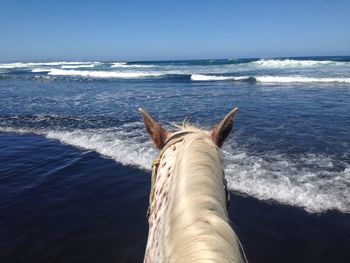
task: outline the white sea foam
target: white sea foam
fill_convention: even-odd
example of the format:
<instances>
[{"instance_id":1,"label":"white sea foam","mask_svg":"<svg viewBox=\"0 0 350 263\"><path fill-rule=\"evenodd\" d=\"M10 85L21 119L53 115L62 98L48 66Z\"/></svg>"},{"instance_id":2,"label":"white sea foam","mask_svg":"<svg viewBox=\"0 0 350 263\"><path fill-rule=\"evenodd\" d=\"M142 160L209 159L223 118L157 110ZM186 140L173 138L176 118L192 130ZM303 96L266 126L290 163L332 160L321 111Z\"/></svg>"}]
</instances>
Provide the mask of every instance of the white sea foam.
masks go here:
<instances>
[{"instance_id":1,"label":"white sea foam","mask_svg":"<svg viewBox=\"0 0 350 263\"><path fill-rule=\"evenodd\" d=\"M53 69L47 74L49 75L70 76L80 76L84 77L103 78L123 78L127 79L138 78L153 77L157 77L162 75L161 73L151 72L135 72L137 71L130 72L108 71L93 71L75 70Z\"/></svg>"},{"instance_id":2,"label":"white sea foam","mask_svg":"<svg viewBox=\"0 0 350 263\"><path fill-rule=\"evenodd\" d=\"M255 62L250 62L250 64L261 67L274 68L295 67L306 67L325 66L339 66L350 65L350 64L346 62L330 61L322 60L324 61L310 60L303 60L283 59L261 59L263 60L253 61Z\"/></svg>"},{"instance_id":3,"label":"white sea foam","mask_svg":"<svg viewBox=\"0 0 350 263\"><path fill-rule=\"evenodd\" d=\"M246 76L220 76L210 75L196 74L192 74L191 76L191 80L196 81L215 81L232 80L238 80L236 81L242 80L246 80L250 77Z\"/></svg>"},{"instance_id":4,"label":"white sea foam","mask_svg":"<svg viewBox=\"0 0 350 263\"><path fill-rule=\"evenodd\" d=\"M313 77L295 76L256 76L255 78L257 82L272 83L350 83L350 78L344 78L346 77L340 78L317 78Z\"/></svg>"},{"instance_id":5,"label":"white sea foam","mask_svg":"<svg viewBox=\"0 0 350 263\"><path fill-rule=\"evenodd\" d=\"M130 64L119 62L118 63L114 63L110 66L113 68L150 68L154 67L154 65L150 65L136 64Z\"/></svg>"},{"instance_id":6,"label":"white sea foam","mask_svg":"<svg viewBox=\"0 0 350 263\"><path fill-rule=\"evenodd\" d=\"M10 69L13 68L25 68L29 66L27 64L29 63L9 63L7 64L0 64L0 68Z\"/></svg>"},{"instance_id":7,"label":"white sea foam","mask_svg":"<svg viewBox=\"0 0 350 263\"><path fill-rule=\"evenodd\" d=\"M96 63L100 63L98 62L72 62L62 61L58 61L56 62L34 62L24 63L20 62L16 63L4 63L0 64L0 68L5 68L9 69L14 68L23 68L39 66L51 66L70 65L82 65Z\"/></svg>"},{"instance_id":8,"label":"white sea foam","mask_svg":"<svg viewBox=\"0 0 350 263\"><path fill-rule=\"evenodd\" d=\"M228 146L224 147L223 152L226 165L226 174L229 189L252 196L262 200L273 200L284 204L301 207L310 212L324 212L330 210L338 210L345 213L350 213L350 190L348 186L350 182L350 163L341 164L346 168L340 171L332 170L335 160L328 156L308 154L301 155L292 159L276 152L259 154L251 154L236 144L235 147ZM50 139L54 139L66 144L93 151L113 159L121 164L134 166L150 170L151 163L157 154L144 131L142 122L135 122L126 124L115 128L66 131L62 130L37 130L0 127L0 131L5 132L33 133L45 136Z\"/></svg>"},{"instance_id":9,"label":"white sea foam","mask_svg":"<svg viewBox=\"0 0 350 263\"><path fill-rule=\"evenodd\" d=\"M31 70L33 73L48 72L52 69L42 68L33 68L35 69Z\"/></svg>"},{"instance_id":10,"label":"white sea foam","mask_svg":"<svg viewBox=\"0 0 350 263\"><path fill-rule=\"evenodd\" d=\"M151 161L156 155L155 149L151 147L149 141L136 139L133 143L130 143L130 139L127 134L120 130L108 129L102 129L100 130L79 130L71 132L57 131L50 131L44 134L46 137L52 139L56 139L64 143L72 145L81 148L98 152L98 153L113 159L125 165L137 166L143 169L149 169Z\"/></svg>"},{"instance_id":11,"label":"white sea foam","mask_svg":"<svg viewBox=\"0 0 350 263\"><path fill-rule=\"evenodd\" d=\"M127 64L126 62L116 62L112 64L111 67L119 67L123 66Z\"/></svg>"},{"instance_id":12,"label":"white sea foam","mask_svg":"<svg viewBox=\"0 0 350 263\"><path fill-rule=\"evenodd\" d=\"M84 68L92 68L97 66L102 63L99 63L95 62L97 63L87 64L71 65L62 65L61 68L64 69L69 69Z\"/></svg>"},{"instance_id":13,"label":"white sea foam","mask_svg":"<svg viewBox=\"0 0 350 263\"><path fill-rule=\"evenodd\" d=\"M333 165L333 160L328 157L309 154L299 156L295 161L287 157L276 153L266 154L262 156L250 155L245 152L236 149L233 151L229 147L225 150L226 168L226 173L229 189L250 195L262 200L274 200L284 204L301 207L310 212L323 212L329 210L338 210L346 213L350 213L350 190L348 186L350 182L350 164L344 163L345 169L339 172L335 171L330 172L327 168ZM306 164L311 163L318 168L311 169L306 166L301 166L302 163Z\"/></svg>"},{"instance_id":14,"label":"white sea foam","mask_svg":"<svg viewBox=\"0 0 350 263\"><path fill-rule=\"evenodd\" d=\"M144 169L150 169L151 162L156 156L156 151L152 146L142 128L144 124L141 122L132 123L126 124L116 128L77 130L72 131L56 130L47 130L5 127L0 126L0 132L10 132L23 134L30 133L44 136L50 139L54 139L66 144L84 149L94 151L100 154L113 159L118 162L127 165L135 166ZM124 129L130 130L127 133Z\"/></svg>"},{"instance_id":15,"label":"white sea foam","mask_svg":"<svg viewBox=\"0 0 350 263\"><path fill-rule=\"evenodd\" d=\"M256 76L252 77L246 76L232 76L212 75L194 74L190 76L192 81L223 81L227 80L236 81L243 81L251 79L254 80L254 78L257 82L268 83L350 83L350 78L343 77L337 78L323 78L325 77L318 78L314 77L296 76Z\"/></svg>"}]
</instances>

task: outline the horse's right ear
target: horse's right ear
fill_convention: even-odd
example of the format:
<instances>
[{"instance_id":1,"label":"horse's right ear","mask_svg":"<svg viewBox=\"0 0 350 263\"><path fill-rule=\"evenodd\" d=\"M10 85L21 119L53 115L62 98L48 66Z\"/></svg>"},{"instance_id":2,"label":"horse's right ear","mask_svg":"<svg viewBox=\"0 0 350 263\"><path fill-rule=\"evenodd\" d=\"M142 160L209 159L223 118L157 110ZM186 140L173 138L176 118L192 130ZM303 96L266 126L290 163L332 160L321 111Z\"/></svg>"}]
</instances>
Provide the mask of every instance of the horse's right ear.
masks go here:
<instances>
[{"instance_id":1,"label":"horse's right ear","mask_svg":"<svg viewBox=\"0 0 350 263\"><path fill-rule=\"evenodd\" d=\"M219 147L221 147L223 143L228 136L232 128L233 124L233 119L238 109L236 106L235 108L230 111L222 120L219 124L212 129L211 133L211 137L215 144Z\"/></svg>"},{"instance_id":2,"label":"horse's right ear","mask_svg":"<svg viewBox=\"0 0 350 263\"><path fill-rule=\"evenodd\" d=\"M145 111L141 108L139 108L139 111L142 115L145 127L151 138L154 143L158 149L162 149L166 141L170 135L170 133L163 128Z\"/></svg>"}]
</instances>

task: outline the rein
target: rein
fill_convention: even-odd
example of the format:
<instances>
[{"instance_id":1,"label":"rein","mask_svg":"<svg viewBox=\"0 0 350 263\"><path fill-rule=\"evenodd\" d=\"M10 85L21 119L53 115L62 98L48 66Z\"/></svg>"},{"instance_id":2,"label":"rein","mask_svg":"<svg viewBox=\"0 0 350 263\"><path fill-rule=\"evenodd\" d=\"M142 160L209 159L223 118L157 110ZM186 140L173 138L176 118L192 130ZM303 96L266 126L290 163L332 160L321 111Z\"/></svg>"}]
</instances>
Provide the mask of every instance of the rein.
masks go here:
<instances>
[{"instance_id":1,"label":"rein","mask_svg":"<svg viewBox=\"0 0 350 263\"><path fill-rule=\"evenodd\" d=\"M166 141L163 147L156 158L156 159L153 160L152 165L151 186L149 198L149 206L146 213L146 217L148 220L151 213L151 208L152 202L154 198L155 184L157 177L158 170L161 159L165 151L173 145L176 144L184 139L184 136L193 132L188 131L184 131L184 132L177 133L172 136L167 140ZM223 182L226 198L226 205L228 209L230 198L230 197L229 193L227 189L227 181L225 177L225 174L223 172Z\"/></svg>"}]
</instances>

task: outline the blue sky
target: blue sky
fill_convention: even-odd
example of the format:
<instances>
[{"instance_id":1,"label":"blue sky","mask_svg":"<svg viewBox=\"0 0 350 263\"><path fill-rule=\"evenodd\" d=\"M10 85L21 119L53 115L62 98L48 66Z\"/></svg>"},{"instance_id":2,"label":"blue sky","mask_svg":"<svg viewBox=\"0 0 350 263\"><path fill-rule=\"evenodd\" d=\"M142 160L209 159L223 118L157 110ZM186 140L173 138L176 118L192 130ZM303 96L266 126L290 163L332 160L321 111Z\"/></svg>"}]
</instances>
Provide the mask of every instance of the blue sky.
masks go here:
<instances>
[{"instance_id":1,"label":"blue sky","mask_svg":"<svg viewBox=\"0 0 350 263\"><path fill-rule=\"evenodd\" d=\"M48 0L0 0L0 61L61 59L108 60L149 60L172 59L228 58L320 55L350 55L350 1L295 0L291 1L248 0L214 1L197 0L178 1L156 0L130 1Z\"/></svg>"}]
</instances>

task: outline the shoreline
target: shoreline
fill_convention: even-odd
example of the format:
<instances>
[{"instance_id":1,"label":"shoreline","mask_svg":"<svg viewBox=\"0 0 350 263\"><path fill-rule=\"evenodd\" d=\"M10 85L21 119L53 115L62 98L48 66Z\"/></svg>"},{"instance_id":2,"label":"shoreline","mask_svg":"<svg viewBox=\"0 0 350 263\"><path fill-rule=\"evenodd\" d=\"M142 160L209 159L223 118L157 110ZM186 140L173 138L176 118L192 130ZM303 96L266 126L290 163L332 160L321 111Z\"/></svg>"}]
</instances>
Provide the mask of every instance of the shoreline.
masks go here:
<instances>
[{"instance_id":1,"label":"shoreline","mask_svg":"<svg viewBox=\"0 0 350 263\"><path fill-rule=\"evenodd\" d=\"M93 152L86 151L35 135L24 135L0 133L0 145L3 150L0 154L0 162L6 162L9 169L0 168L2 176L1 207L1 213L6 215L2 220L2 239L0 243L0 261L5 262L45 262L60 262L69 260L75 262L92 262L97 258L105 261L138 262L142 260L147 237L148 226L145 214L147 208L150 176L148 172L128 166L124 166ZM231 192L229 213L234 229L241 241L250 262L348 262L350 246L350 215L332 211L320 214L312 214L300 208L259 200L255 198ZM33 175L38 179L30 187L23 185L28 178L33 180ZM13 196L17 183L17 188L25 187ZM32 170L28 169L26 162L31 160ZM21 180L13 175L24 176ZM32 151L38 148L45 152ZM32 156L26 156L25 152L30 152ZM6 189L7 184L15 187Z\"/></svg>"}]
</instances>

